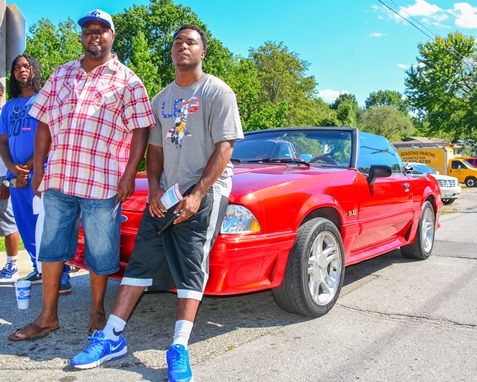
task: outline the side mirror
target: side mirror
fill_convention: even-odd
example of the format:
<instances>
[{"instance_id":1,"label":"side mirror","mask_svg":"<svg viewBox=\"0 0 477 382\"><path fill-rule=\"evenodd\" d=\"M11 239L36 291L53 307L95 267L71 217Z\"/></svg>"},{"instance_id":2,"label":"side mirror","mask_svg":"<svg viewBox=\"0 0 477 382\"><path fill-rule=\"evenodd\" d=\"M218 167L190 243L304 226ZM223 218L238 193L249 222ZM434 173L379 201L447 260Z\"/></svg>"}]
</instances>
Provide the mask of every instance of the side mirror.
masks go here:
<instances>
[{"instance_id":1,"label":"side mirror","mask_svg":"<svg viewBox=\"0 0 477 382\"><path fill-rule=\"evenodd\" d=\"M372 165L370 168L369 172L368 181L369 184L373 184L376 179L382 177L388 177L392 175L392 170L391 166L387 165Z\"/></svg>"},{"instance_id":2,"label":"side mirror","mask_svg":"<svg viewBox=\"0 0 477 382\"><path fill-rule=\"evenodd\" d=\"M411 173L415 170L414 169L410 164L406 163L405 162L404 167L406 171L406 174L413 174Z\"/></svg>"}]
</instances>

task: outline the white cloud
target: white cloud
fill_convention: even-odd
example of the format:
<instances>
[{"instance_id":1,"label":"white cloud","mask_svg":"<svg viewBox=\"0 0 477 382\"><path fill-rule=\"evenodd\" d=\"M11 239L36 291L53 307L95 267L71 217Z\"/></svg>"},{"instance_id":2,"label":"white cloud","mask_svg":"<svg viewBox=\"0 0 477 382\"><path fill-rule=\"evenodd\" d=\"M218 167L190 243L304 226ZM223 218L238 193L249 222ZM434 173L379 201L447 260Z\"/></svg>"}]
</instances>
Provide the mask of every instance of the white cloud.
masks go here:
<instances>
[{"instance_id":1,"label":"white cloud","mask_svg":"<svg viewBox=\"0 0 477 382\"><path fill-rule=\"evenodd\" d=\"M472 29L477 28L477 7L473 7L468 3L454 3L454 9L450 13L456 17L455 23L457 27L468 29Z\"/></svg>"},{"instance_id":2,"label":"white cloud","mask_svg":"<svg viewBox=\"0 0 477 382\"><path fill-rule=\"evenodd\" d=\"M433 3L425 0L415 0L415 3L407 7L392 7L398 12L401 17L393 13L392 16L398 22L406 23L405 19L414 23L416 20L420 23L430 26L449 29L453 27L468 29L477 29L477 7L468 2L457 2L453 4L453 8L449 9L444 9ZM454 23L454 26L449 25L451 21Z\"/></svg>"},{"instance_id":3,"label":"white cloud","mask_svg":"<svg viewBox=\"0 0 477 382\"><path fill-rule=\"evenodd\" d=\"M430 3L424 0L416 0L414 4L407 7L399 7L398 5L392 8L400 14L398 15L389 11L388 14L391 14L396 21L402 23L406 23L410 22L415 23L420 23L437 27L446 28L449 27L443 24L449 19L449 11L443 9L436 5Z\"/></svg>"},{"instance_id":4,"label":"white cloud","mask_svg":"<svg viewBox=\"0 0 477 382\"><path fill-rule=\"evenodd\" d=\"M330 89L326 89L318 92L318 96L323 99L324 102L330 103L334 102L341 94L348 94L350 93L346 90L342 91L338 91Z\"/></svg>"},{"instance_id":5,"label":"white cloud","mask_svg":"<svg viewBox=\"0 0 477 382\"><path fill-rule=\"evenodd\" d=\"M408 15L415 16L423 16L431 18L443 11L439 6L428 3L424 0L416 0L415 4L408 7L402 7L400 13L403 17L407 17Z\"/></svg>"},{"instance_id":6,"label":"white cloud","mask_svg":"<svg viewBox=\"0 0 477 382\"><path fill-rule=\"evenodd\" d=\"M411 66L404 64L397 64L398 67L402 69L407 69Z\"/></svg>"},{"instance_id":7,"label":"white cloud","mask_svg":"<svg viewBox=\"0 0 477 382\"><path fill-rule=\"evenodd\" d=\"M380 32L372 32L374 33L370 33L370 37L376 37L378 38L383 37L386 35Z\"/></svg>"}]
</instances>

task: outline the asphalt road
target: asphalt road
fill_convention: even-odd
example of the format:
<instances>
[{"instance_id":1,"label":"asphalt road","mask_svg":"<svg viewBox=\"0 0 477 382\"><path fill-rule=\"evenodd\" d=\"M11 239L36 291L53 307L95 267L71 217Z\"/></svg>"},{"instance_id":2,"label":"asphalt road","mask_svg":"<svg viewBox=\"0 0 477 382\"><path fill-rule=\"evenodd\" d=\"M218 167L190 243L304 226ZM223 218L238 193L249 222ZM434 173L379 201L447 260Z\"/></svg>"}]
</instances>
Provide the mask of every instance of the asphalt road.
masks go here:
<instances>
[{"instance_id":1,"label":"asphalt road","mask_svg":"<svg viewBox=\"0 0 477 382\"><path fill-rule=\"evenodd\" d=\"M287 381L434 382L477 381L477 252L477 189L464 189L462 197L452 205L446 206L440 220L442 226L437 233L433 255L426 261L413 261L403 258L398 251L347 268L344 288L336 305L325 317L310 319L286 313L276 306L270 292L223 298L206 297L201 306L191 339L190 350L195 382L232 381ZM69 359L85 347L90 299L88 277L82 270L72 276L73 294L60 298L61 329L42 338L20 343L8 342L7 334L34 319L41 309L41 286L34 286L30 308L24 311L16 309L14 290L11 285L0 286L0 382L32 381L99 381L104 382L167 381L165 353L172 339L176 302L174 294L145 294L129 322L125 333L129 351L127 356L94 369L80 371L68 366ZM117 281L110 280L107 293L107 310L111 310L119 285ZM22 273L29 271L27 256L22 254Z\"/></svg>"}]
</instances>

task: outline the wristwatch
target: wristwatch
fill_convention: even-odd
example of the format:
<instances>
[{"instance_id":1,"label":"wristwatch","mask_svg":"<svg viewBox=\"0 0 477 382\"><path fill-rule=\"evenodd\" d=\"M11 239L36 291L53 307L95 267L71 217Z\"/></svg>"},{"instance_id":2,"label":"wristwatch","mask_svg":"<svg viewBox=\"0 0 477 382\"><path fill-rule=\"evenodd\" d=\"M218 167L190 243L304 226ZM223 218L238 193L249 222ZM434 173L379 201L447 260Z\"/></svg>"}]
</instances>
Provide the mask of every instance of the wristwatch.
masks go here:
<instances>
[{"instance_id":1,"label":"wristwatch","mask_svg":"<svg viewBox=\"0 0 477 382\"><path fill-rule=\"evenodd\" d=\"M10 187L10 181L5 179L4 181L3 179L3 185L7 186L5 187Z\"/></svg>"}]
</instances>

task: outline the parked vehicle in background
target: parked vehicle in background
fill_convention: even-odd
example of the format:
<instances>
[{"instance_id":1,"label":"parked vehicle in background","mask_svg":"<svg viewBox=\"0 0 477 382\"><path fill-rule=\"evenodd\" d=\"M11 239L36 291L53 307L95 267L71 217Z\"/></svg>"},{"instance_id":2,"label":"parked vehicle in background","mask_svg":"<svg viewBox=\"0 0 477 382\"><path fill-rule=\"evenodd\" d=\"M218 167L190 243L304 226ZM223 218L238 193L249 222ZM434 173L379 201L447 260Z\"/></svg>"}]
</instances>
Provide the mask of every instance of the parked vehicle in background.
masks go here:
<instances>
[{"instance_id":1,"label":"parked vehicle in background","mask_svg":"<svg viewBox=\"0 0 477 382\"><path fill-rule=\"evenodd\" d=\"M397 150L403 161L408 162L414 162L426 164L441 174L456 177L460 183L464 183L468 187L477 187L477 169L463 158L454 156L453 148L448 147L430 147L426 148L401 148Z\"/></svg>"},{"instance_id":2,"label":"parked vehicle in background","mask_svg":"<svg viewBox=\"0 0 477 382\"><path fill-rule=\"evenodd\" d=\"M409 173L415 176L425 176L429 174L438 180L441 191L441 198L444 204L448 205L453 203L457 199L461 193L461 187L457 178L439 174L439 173L427 165L425 164L413 162L406 162L405 166Z\"/></svg>"},{"instance_id":3,"label":"parked vehicle in background","mask_svg":"<svg viewBox=\"0 0 477 382\"><path fill-rule=\"evenodd\" d=\"M472 165L472 166L477 167L477 158L461 158L463 159Z\"/></svg>"},{"instance_id":4,"label":"parked vehicle in background","mask_svg":"<svg viewBox=\"0 0 477 382\"><path fill-rule=\"evenodd\" d=\"M286 311L312 317L324 315L333 307L339 296L344 279L345 267L399 248L405 257L423 260L431 255L442 202L438 183L434 177L417 177L407 174L401 159L392 145L383 137L346 127L295 127L248 132L244 139L235 143L233 156L234 170L233 186L226 215L219 235L210 254L210 274L205 293L211 295L231 295L270 289L278 305ZM122 205L121 250L121 270L114 276L121 278L130 255L142 212L146 208L147 180L142 174L137 180L135 193ZM83 235L73 264L84 268L83 255ZM283 157L273 149L277 145L291 150Z\"/></svg>"}]
</instances>

